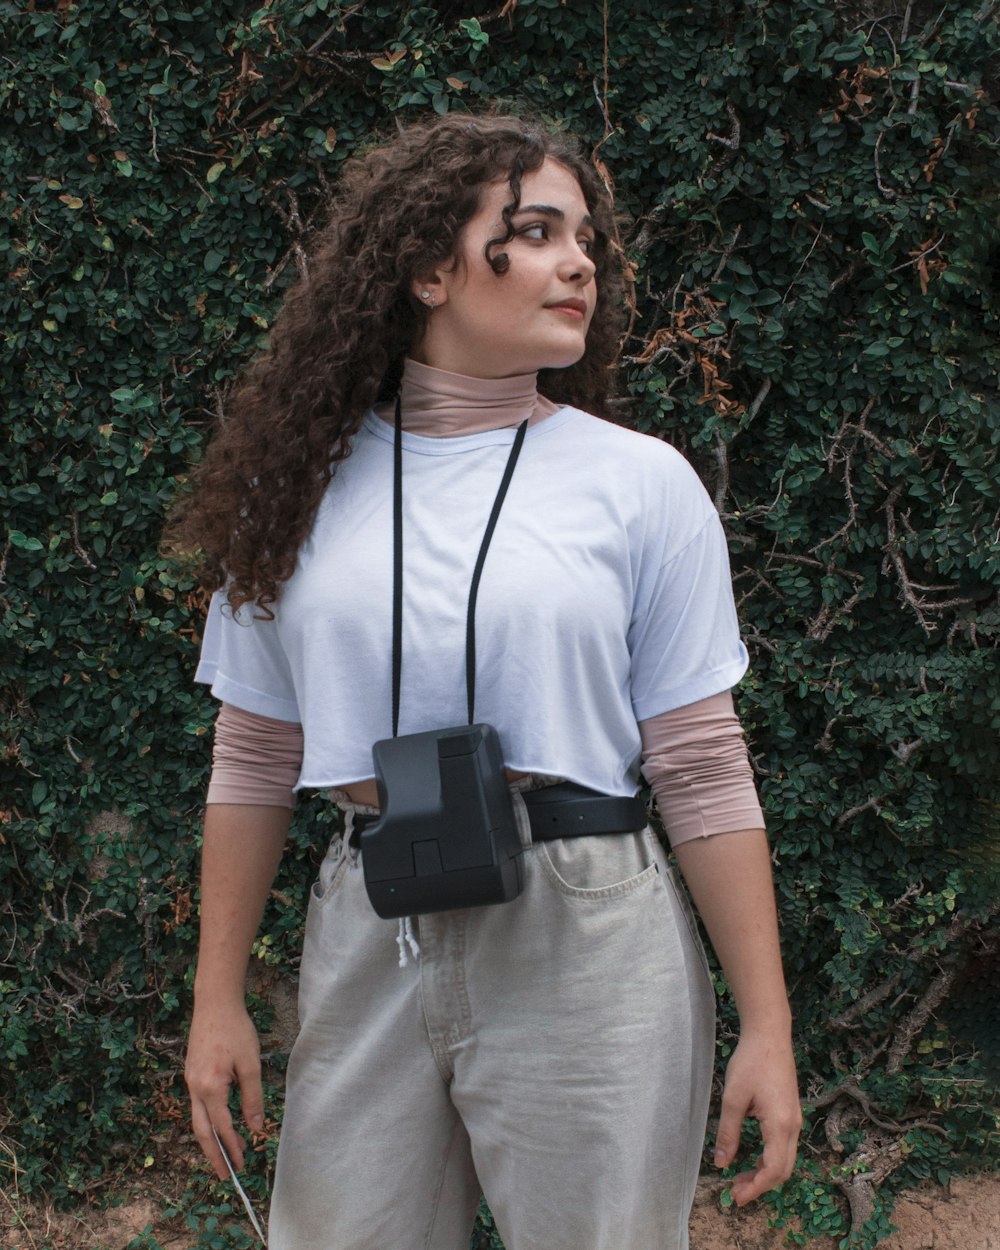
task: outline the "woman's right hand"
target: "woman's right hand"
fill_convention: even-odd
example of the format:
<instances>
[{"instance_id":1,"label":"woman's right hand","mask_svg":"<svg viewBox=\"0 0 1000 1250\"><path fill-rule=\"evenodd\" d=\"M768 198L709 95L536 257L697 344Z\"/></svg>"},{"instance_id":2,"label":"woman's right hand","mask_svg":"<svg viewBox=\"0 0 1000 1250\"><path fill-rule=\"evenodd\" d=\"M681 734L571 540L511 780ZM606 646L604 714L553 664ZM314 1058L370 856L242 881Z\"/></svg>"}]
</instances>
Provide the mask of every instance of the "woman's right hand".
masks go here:
<instances>
[{"instance_id":1,"label":"woman's right hand","mask_svg":"<svg viewBox=\"0 0 1000 1250\"><path fill-rule=\"evenodd\" d=\"M228 1178L228 1171L213 1132L213 1126L236 1169L240 1171L244 1162L244 1142L235 1130L228 1106L229 1088L234 1081L238 1084L243 1117L251 1132L261 1132L264 1122L259 1039L243 1002L200 1004L195 1002L185 1066L185 1078L191 1100L193 1130L199 1145L220 1179Z\"/></svg>"}]
</instances>

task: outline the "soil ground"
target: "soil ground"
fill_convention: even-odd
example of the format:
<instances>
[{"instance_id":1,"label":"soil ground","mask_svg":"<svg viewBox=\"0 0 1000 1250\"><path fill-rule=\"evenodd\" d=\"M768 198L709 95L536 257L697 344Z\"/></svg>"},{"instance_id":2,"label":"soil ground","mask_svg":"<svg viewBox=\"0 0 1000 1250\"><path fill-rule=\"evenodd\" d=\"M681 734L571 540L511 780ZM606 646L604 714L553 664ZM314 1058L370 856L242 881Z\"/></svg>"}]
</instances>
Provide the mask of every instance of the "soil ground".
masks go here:
<instances>
[{"instance_id":1,"label":"soil ground","mask_svg":"<svg viewBox=\"0 0 1000 1250\"><path fill-rule=\"evenodd\" d=\"M974 1178L956 1178L945 1188L931 1185L908 1193L898 1201L892 1219L899 1230L879 1243L879 1250L1000 1250L1000 1177L987 1176ZM783 1250L783 1238L788 1230L767 1229L767 1211L759 1209L720 1209L717 1202L718 1182L704 1183L691 1220L691 1250ZM838 1241L830 1238L809 1240L806 1250L837 1250Z\"/></svg>"},{"instance_id":2,"label":"soil ground","mask_svg":"<svg viewBox=\"0 0 1000 1250\"><path fill-rule=\"evenodd\" d=\"M135 1198L109 1210L58 1214L40 1207L15 1211L7 1195L0 1195L0 1244L7 1250L122 1250L147 1228L151 1228L163 1250L191 1250L194 1241L179 1220L164 1221L160 1212L170 1203L169 1185L161 1188L151 1179L149 1196ZM880 1250L1000 1250L1000 1176L954 1179L947 1188L932 1186L912 1192L898 1202L893 1219L899 1230L880 1244ZM691 1250L782 1250L786 1230L768 1230L766 1210L721 1210L718 1204L719 1182L706 1180L700 1188L691 1223ZM838 1250L833 1239L810 1240L807 1250Z\"/></svg>"}]
</instances>

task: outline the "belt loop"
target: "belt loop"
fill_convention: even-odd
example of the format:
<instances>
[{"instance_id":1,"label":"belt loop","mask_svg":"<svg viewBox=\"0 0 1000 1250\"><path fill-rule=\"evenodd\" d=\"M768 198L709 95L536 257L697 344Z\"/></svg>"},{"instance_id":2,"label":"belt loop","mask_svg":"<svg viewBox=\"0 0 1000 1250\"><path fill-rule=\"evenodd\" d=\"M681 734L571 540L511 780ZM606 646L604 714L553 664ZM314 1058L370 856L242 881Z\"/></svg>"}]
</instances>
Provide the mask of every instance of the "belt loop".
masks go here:
<instances>
[{"instance_id":1,"label":"belt loop","mask_svg":"<svg viewBox=\"0 0 1000 1250\"><path fill-rule=\"evenodd\" d=\"M517 829L523 849L530 847L533 843L529 814L523 796L522 789L515 780L510 787L514 814Z\"/></svg>"}]
</instances>

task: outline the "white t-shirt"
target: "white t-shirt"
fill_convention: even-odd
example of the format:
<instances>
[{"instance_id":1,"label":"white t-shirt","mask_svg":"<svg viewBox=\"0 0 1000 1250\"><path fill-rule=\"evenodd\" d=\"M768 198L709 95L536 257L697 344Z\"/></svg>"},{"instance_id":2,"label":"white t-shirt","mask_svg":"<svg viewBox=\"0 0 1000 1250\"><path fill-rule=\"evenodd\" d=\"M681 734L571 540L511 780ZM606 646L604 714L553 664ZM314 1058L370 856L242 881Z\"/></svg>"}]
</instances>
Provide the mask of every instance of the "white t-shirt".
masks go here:
<instances>
[{"instance_id":1,"label":"white t-shirt","mask_svg":"<svg viewBox=\"0 0 1000 1250\"><path fill-rule=\"evenodd\" d=\"M747 669L747 652L739 637L724 534L716 511L692 468L672 446L566 406L529 428L485 563L477 604L475 719L495 725L509 769L560 776L611 795L631 795L638 786L640 745L637 722L731 688ZM197 675L218 698L248 711L303 724L305 758L296 788L342 786L373 776L371 744L391 735L393 499L393 427L369 412L346 460L339 464L270 621L255 619L252 603L233 616L221 591L212 598ZM507 428L454 437L403 434L404 565L403 658L399 733L412 733L466 723L465 624L471 576L515 432Z\"/></svg>"}]
</instances>

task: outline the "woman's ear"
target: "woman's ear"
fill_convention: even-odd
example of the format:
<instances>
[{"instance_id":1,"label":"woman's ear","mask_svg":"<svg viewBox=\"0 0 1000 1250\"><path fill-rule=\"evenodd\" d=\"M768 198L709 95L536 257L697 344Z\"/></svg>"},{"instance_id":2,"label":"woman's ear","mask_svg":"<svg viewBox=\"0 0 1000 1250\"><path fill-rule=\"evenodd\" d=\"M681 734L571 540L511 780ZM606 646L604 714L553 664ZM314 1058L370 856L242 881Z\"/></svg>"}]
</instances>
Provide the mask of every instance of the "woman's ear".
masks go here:
<instances>
[{"instance_id":1,"label":"woman's ear","mask_svg":"<svg viewBox=\"0 0 1000 1250\"><path fill-rule=\"evenodd\" d=\"M446 285L441 274L437 272L432 272L416 280L411 287L412 292L417 301L429 310L439 307L447 301L447 292Z\"/></svg>"}]
</instances>

